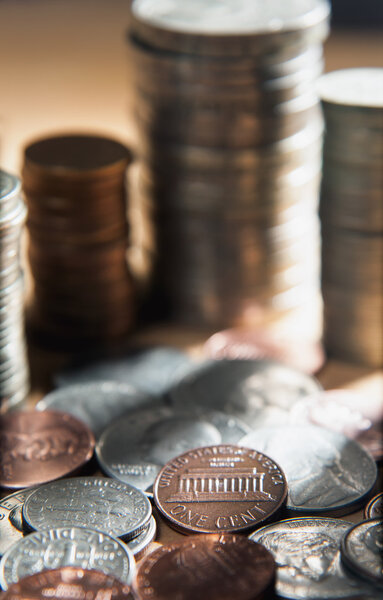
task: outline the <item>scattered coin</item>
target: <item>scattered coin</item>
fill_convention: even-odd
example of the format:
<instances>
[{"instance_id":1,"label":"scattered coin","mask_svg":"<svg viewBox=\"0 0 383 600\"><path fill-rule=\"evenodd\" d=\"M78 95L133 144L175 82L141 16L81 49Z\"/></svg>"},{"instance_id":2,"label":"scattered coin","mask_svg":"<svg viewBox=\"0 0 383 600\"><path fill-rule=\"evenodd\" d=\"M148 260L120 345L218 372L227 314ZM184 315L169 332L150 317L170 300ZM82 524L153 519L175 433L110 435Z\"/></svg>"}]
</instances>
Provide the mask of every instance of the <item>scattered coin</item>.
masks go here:
<instances>
[{"instance_id":1,"label":"scattered coin","mask_svg":"<svg viewBox=\"0 0 383 600\"><path fill-rule=\"evenodd\" d=\"M249 530L271 517L284 503L287 492L285 476L278 465L266 455L250 449L227 444L194 449L179 456L165 465L157 477L154 487L154 499L158 508L173 527L187 533L191 532L200 533L236 532Z\"/></svg>"},{"instance_id":2,"label":"scattered coin","mask_svg":"<svg viewBox=\"0 0 383 600\"><path fill-rule=\"evenodd\" d=\"M377 469L375 461L358 443L336 432L310 425L301 426L285 425L281 427L268 427L256 429L240 440L239 444L265 453L280 464L286 475L289 490L286 506L288 510L313 514L340 512L344 514L352 512L362 503L375 484L377 476Z\"/></svg>"},{"instance_id":3,"label":"scattered coin","mask_svg":"<svg viewBox=\"0 0 383 600\"><path fill-rule=\"evenodd\" d=\"M382 553L383 547L383 522L382 518L375 518L358 524L351 528L345 535L342 541L341 555L345 565L352 569L352 571L371 582L377 585L383 585Z\"/></svg>"},{"instance_id":4,"label":"scattered coin","mask_svg":"<svg viewBox=\"0 0 383 600\"><path fill-rule=\"evenodd\" d=\"M0 416L0 441L1 447L0 470L0 485L9 488L22 488L39 484L63 477L77 470L89 461L93 454L95 442L93 434L86 425L71 415L53 411L47 411L43 413L36 411L19 411Z\"/></svg>"},{"instance_id":5,"label":"scattered coin","mask_svg":"<svg viewBox=\"0 0 383 600\"><path fill-rule=\"evenodd\" d=\"M378 494L372 498L365 508L364 515L366 519L383 518L383 492Z\"/></svg>"},{"instance_id":6,"label":"scattered coin","mask_svg":"<svg viewBox=\"0 0 383 600\"><path fill-rule=\"evenodd\" d=\"M290 519L263 527L249 535L250 539L263 545L272 553L277 564L277 577L276 590L278 597L287 598L295 600L334 600L338 599L351 600L351 598L376 600L378 592L344 569L341 563L340 544L343 537L353 524L339 519L305 517Z\"/></svg>"},{"instance_id":7,"label":"scattered coin","mask_svg":"<svg viewBox=\"0 0 383 600\"><path fill-rule=\"evenodd\" d=\"M149 546L154 540L156 535L157 527L155 519L152 515L148 526L143 530L135 537L127 542L128 546L137 560L139 560L145 553Z\"/></svg>"},{"instance_id":8,"label":"scattered coin","mask_svg":"<svg viewBox=\"0 0 383 600\"><path fill-rule=\"evenodd\" d=\"M264 547L238 535L224 534L192 536L183 541L165 545L154 551L140 564L134 582L133 589L138 599L161 600L172 598L179 600L191 600L197 598L204 600L233 600L260 600L268 598L273 589L276 569L272 556Z\"/></svg>"},{"instance_id":9,"label":"scattered coin","mask_svg":"<svg viewBox=\"0 0 383 600\"><path fill-rule=\"evenodd\" d=\"M0 584L5 591L9 586L30 575L53 568L66 567L76 567L100 571L107 575L113 576L123 583L130 585L134 573L135 563L133 555L126 544L105 533L95 530L82 527L60 527L30 534L12 546L3 556L0 563Z\"/></svg>"},{"instance_id":10,"label":"scattered coin","mask_svg":"<svg viewBox=\"0 0 383 600\"><path fill-rule=\"evenodd\" d=\"M24 530L22 518L22 508L25 500L33 490L34 488L18 491L5 497L0 500L0 556L2 556L9 547L24 536Z\"/></svg>"},{"instance_id":11,"label":"scattered coin","mask_svg":"<svg viewBox=\"0 0 383 600\"><path fill-rule=\"evenodd\" d=\"M168 407L156 407L139 410L116 419L102 434L97 444L96 455L102 470L110 476L135 486L151 495L154 481L162 467L176 456L194 448L213 444L236 443L250 429L238 419L220 412L199 408L185 410Z\"/></svg>"}]
</instances>

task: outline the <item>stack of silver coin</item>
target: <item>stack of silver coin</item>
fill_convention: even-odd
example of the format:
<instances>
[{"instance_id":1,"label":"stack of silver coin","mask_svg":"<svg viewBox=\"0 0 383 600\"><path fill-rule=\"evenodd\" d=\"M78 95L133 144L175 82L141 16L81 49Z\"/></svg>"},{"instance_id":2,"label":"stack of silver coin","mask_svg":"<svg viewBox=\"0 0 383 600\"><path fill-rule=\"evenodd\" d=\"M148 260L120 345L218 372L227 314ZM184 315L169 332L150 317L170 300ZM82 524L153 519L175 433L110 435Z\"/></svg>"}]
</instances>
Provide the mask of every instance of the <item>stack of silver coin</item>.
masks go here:
<instances>
[{"instance_id":1,"label":"stack of silver coin","mask_svg":"<svg viewBox=\"0 0 383 600\"><path fill-rule=\"evenodd\" d=\"M17 178L5 172L0 169L0 312L1 316L0 327L0 394L1 412L19 404L24 400L28 392L29 381L24 333L23 311L24 295L23 277L20 265L20 238L26 215L25 207L20 194L20 183Z\"/></svg>"},{"instance_id":2,"label":"stack of silver coin","mask_svg":"<svg viewBox=\"0 0 383 600\"><path fill-rule=\"evenodd\" d=\"M366 68L337 71L324 75L319 84L326 123L321 208L323 247L322 285L325 313L325 344L330 355L375 367L383 366L383 344L382 340L383 320L383 171L383 69Z\"/></svg>"},{"instance_id":3,"label":"stack of silver coin","mask_svg":"<svg viewBox=\"0 0 383 600\"><path fill-rule=\"evenodd\" d=\"M134 0L128 37L135 81L135 114L140 143L141 165L137 187L141 210L146 212L154 239L154 248L148 240L148 252L152 252L156 299L163 296L174 320L215 327L276 321L293 314L305 315L306 332L314 326L319 294L319 224L317 216L318 186L321 164L322 119L315 86L322 69L322 43L328 31L329 5L325 0L296 0L292 2L249 0L223 2L146 0Z\"/></svg>"}]
</instances>

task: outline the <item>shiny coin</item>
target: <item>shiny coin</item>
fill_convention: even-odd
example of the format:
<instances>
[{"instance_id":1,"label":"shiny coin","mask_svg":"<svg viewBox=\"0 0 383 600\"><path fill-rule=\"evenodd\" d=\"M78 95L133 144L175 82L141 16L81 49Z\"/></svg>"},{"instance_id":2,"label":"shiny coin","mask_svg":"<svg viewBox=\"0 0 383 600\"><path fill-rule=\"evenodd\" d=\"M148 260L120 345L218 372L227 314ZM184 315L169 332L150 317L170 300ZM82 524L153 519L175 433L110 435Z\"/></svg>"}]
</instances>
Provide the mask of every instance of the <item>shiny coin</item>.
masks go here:
<instances>
[{"instance_id":1,"label":"shiny coin","mask_svg":"<svg viewBox=\"0 0 383 600\"><path fill-rule=\"evenodd\" d=\"M69 413L87 424L97 438L111 421L126 412L144 406L155 404L157 399L139 391L129 384L109 381L90 383L82 383L65 386L50 393L37 403L36 410L54 409Z\"/></svg>"},{"instance_id":2,"label":"shiny coin","mask_svg":"<svg viewBox=\"0 0 383 600\"><path fill-rule=\"evenodd\" d=\"M143 493L130 485L110 479L97 477L91 478L82 477L62 480L42 486L30 495L24 504L23 511L23 518L26 524L30 529L39 530L64 526L93 527L114 536L128 540L139 534L149 523L151 515L151 506L149 501Z\"/></svg>"},{"instance_id":3,"label":"shiny coin","mask_svg":"<svg viewBox=\"0 0 383 600\"><path fill-rule=\"evenodd\" d=\"M365 508L364 515L366 519L383 518L383 492L382 492L371 499Z\"/></svg>"},{"instance_id":4,"label":"shiny coin","mask_svg":"<svg viewBox=\"0 0 383 600\"><path fill-rule=\"evenodd\" d=\"M1 557L11 545L23 538L24 534L24 530L22 518L22 508L25 500L34 489L28 489L16 492L0 500L0 555Z\"/></svg>"},{"instance_id":5,"label":"shiny coin","mask_svg":"<svg viewBox=\"0 0 383 600\"><path fill-rule=\"evenodd\" d=\"M184 532L207 533L247 531L272 516L284 503L287 491L285 477L279 466L267 456L257 451L232 445L217 445L192 450L179 456L165 465L158 475L154 487L154 498L156 505L172 526Z\"/></svg>"},{"instance_id":6,"label":"shiny coin","mask_svg":"<svg viewBox=\"0 0 383 600\"><path fill-rule=\"evenodd\" d=\"M161 547L153 552L141 563L136 575L133 588L138 600L166 600L173 598L179 600L234 600L260 600L268 598L274 585L275 571L276 567L272 556L264 547L238 535L219 534L192 536L181 542L176 542Z\"/></svg>"},{"instance_id":7,"label":"shiny coin","mask_svg":"<svg viewBox=\"0 0 383 600\"><path fill-rule=\"evenodd\" d=\"M199 405L207 408L220 410L228 414L236 416L241 419L252 428L267 425L273 425L288 422L290 407L300 398L320 390L321 386L315 379L275 361L267 360L224 360L220 361L207 361L200 366L195 373L184 378L175 388L170 391L169 397L172 404L176 406L183 407Z\"/></svg>"},{"instance_id":8,"label":"shiny coin","mask_svg":"<svg viewBox=\"0 0 383 600\"><path fill-rule=\"evenodd\" d=\"M155 518L152 515L148 526L143 530L134 538L128 541L127 544L130 549L137 560L139 560L145 553L152 541L154 541L156 535L157 527Z\"/></svg>"},{"instance_id":9,"label":"shiny coin","mask_svg":"<svg viewBox=\"0 0 383 600\"><path fill-rule=\"evenodd\" d=\"M32 533L12 546L4 555L0 563L0 584L5 589L27 576L47 569L70 566L101 571L106 575L110 575L127 584L131 584L135 563L133 554L125 544L109 535L102 532L82 527L61 527Z\"/></svg>"},{"instance_id":10,"label":"shiny coin","mask_svg":"<svg viewBox=\"0 0 383 600\"><path fill-rule=\"evenodd\" d=\"M341 110L342 107L353 106L383 109L383 68L359 68L357 69L345 69L328 73L322 77L318 85L318 90L321 97L324 102L338 105Z\"/></svg>"},{"instance_id":11,"label":"shiny coin","mask_svg":"<svg viewBox=\"0 0 383 600\"><path fill-rule=\"evenodd\" d=\"M379 585L383 585L383 571L382 562L383 540L383 522L382 518L375 518L358 524L353 527L347 532L342 541L341 553L344 564L354 572L372 583Z\"/></svg>"},{"instance_id":12,"label":"shiny coin","mask_svg":"<svg viewBox=\"0 0 383 600\"><path fill-rule=\"evenodd\" d=\"M31 575L24 578L18 583L12 584L3 596L4 600L39 600L53 597L62 600L73 600L74 598L90 600L109 599L122 600L131 598L129 586L113 576L98 571L72 567L63 567L58 569L49 570Z\"/></svg>"},{"instance_id":13,"label":"shiny coin","mask_svg":"<svg viewBox=\"0 0 383 600\"><path fill-rule=\"evenodd\" d=\"M43 413L36 411L21 411L0 416L0 440L1 446L0 471L0 485L9 488L21 488L36 485L57 479L75 471L88 462L92 456L95 443L94 436L87 426L73 416L54 411L47 411Z\"/></svg>"},{"instance_id":14,"label":"shiny coin","mask_svg":"<svg viewBox=\"0 0 383 600\"><path fill-rule=\"evenodd\" d=\"M376 591L359 579L346 571L341 564L340 549L340 542L352 524L339 519L319 518L308 517L285 520L262 528L251 534L250 539L263 545L272 553L278 566L277 575L276 591L279 597L297 600L328 600L360 598L364 598L372 600L377 598Z\"/></svg>"},{"instance_id":15,"label":"shiny coin","mask_svg":"<svg viewBox=\"0 0 383 600\"><path fill-rule=\"evenodd\" d=\"M359 444L341 434L318 427L306 425L301 427L284 425L283 427L266 427L255 430L240 440L239 444L265 453L280 464L286 475L289 489L286 507L292 511L309 512L313 514L339 511L345 514L356 509L370 492L376 482L377 468L374 459Z\"/></svg>"},{"instance_id":16,"label":"shiny coin","mask_svg":"<svg viewBox=\"0 0 383 600\"><path fill-rule=\"evenodd\" d=\"M172 459L182 453L197 447L225 443L236 443L250 429L236 418L228 416L220 412L198 408L185 410L167 407L145 409L128 414L117 419L102 434L97 445L97 457L102 470L112 477L135 486L151 495L153 483L161 468Z\"/></svg>"}]
</instances>

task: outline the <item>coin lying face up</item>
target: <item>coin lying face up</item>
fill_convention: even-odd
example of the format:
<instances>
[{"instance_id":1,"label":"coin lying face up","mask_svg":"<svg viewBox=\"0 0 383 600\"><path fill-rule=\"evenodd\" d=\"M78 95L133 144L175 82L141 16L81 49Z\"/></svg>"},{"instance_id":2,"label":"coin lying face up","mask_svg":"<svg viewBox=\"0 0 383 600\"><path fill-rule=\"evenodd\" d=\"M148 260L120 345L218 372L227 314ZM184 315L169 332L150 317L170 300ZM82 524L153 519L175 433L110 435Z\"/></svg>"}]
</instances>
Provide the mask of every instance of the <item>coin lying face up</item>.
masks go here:
<instances>
[{"instance_id":1,"label":"coin lying face up","mask_svg":"<svg viewBox=\"0 0 383 600\"><path fill-rule=\"evenodd\" d=\"M375 518L358 524L351 528L346 534L342 542L341 554L344 564L365 579L376 585L383 586L383 568L382 563L383 541L383 522L382 518Z\"/></svg>"},{"instance_id":2,"label":"coin lying face up","mask_svg":"<svg viewBox=\"0 0 383 600\"><path fill-rule=\"evenodd\" d=\"M364 515L366 519L383 518L383 492L372 498L365 508Z\"/></svg>"},{"instance_id":3,"label":"coin lying face up","mask_svg":"<svg viewBox=\"0 0 383 600\"><path fill-rule=\"evenodd\" d=\"M22 518L22 508L25 500L34 489L27 489L25 490L18 491L4 498L0 502L0 555L1 557L11 545L23 538L24 534L24 530Z\"/></svg>"}]
</instances>

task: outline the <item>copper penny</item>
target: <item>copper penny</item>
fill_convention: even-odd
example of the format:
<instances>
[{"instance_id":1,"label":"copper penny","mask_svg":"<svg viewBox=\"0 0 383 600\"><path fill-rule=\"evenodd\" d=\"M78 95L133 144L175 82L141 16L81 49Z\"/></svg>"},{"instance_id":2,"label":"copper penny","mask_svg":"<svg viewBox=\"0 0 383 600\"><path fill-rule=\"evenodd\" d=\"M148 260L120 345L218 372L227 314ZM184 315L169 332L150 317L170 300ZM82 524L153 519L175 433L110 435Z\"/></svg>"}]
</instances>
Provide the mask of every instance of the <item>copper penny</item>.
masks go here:
<instances>
[{"instance_id":1,"label":"copper penny","mask_svg":"<svg viewBox=\"0 0 383 600\"><path fill-rule=\"evenodd\" d=\"M129 587L114 577L95 570L88 570L72 567L66 567L57 569L44 571L24 578L17 583L8 588L1 600L40 600L44 598L54 598L62 600L84 599L89 600L105 600L109 599L120 600L129 598Z\"/></svg>"},{"instance_id":2,"label":"copper penny","mask_svg":"<svg viewBox=\"0 0 383 600\"><path fill-rule=\"evenodd\" d=\"M159 473L154 485L154 499L158 508L173 527L183 532L210 533L243 531L253 529L260 523L271 517L282 505L286 499L287 487L285 476L278 464L264 454L251 449L232 445L216 445L191 450L168 462Z\"/></svg>"},{"instance_id":3,"label":"copper penny","mask_svg":"<svg viewBox=\"0 0 383 600\"><path fill-rule=\"evenodd\" d=\"M184 600L237 600L261 600L269 596L274 586L276 567L272 555L265 547L242 536L229 534L191 536L183 541L163 546L154 551L142 561L136 575L133 586L134 592L139 600L167 600L171 599Z\"/></svg>"},{"instance_id":4,"label":"copper penny","mask_svg":"<svg viewBox=\"0 0 383 600\"><path fill-rule=\"evenodd\" d=\"M87 426L70 414L63 413L50 411L23 411L6 414L0 417L0 485L7 488L22 488L37 485L63 477L75 471L89 461L93 453L95 442L93 434Z\"/></svg>"},{"instance_id":5,"label":"copper penny","mask_svg":"<svg viewBox=\"0 0 383 600\"><path fill-rule=\"evenodd\" d=\"M227 358L232 359L260 359L265 358L274 359L306 373L312 375L319 371L325 362L325 355L322 345L318 342L306 340L292 340L284 339L272 332L262 329L233 328L217 332L208 339L203 347L207 356L217 359Z\"/></svg>"}]
</instances>

